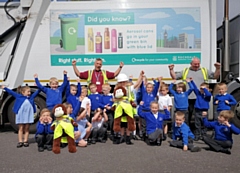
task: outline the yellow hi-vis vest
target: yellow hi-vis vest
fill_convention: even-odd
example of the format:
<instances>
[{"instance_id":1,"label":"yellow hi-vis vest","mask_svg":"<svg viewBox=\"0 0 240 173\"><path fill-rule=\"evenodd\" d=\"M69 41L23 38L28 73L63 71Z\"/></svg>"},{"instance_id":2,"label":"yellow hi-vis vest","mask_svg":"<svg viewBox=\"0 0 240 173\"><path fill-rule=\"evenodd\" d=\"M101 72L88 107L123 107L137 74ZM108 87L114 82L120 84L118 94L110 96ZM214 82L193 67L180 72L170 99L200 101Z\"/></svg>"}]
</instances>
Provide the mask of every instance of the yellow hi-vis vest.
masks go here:
<instances>
[{"instance_id":1,"label":"yellow hi-vis vest","mask_svg":"<svg viewBox=\"0 0 240 173\"><path fill-rule=\"evenodd\" d=\"M87 83L90 84L92 79L93 70L88 70L88 74ZM108 77L107 79L106 71L105 70L101 70L103 77L103 82L106 83L108 82Z\"/></svg>"},{"instance_id":2,"label":"yellow hi-vis vest","mask_svg":"<svg viewBox=\"0 0 240 173\"><path fill-rule=\"evenodd\" d=\"M127 88L127 99L129 102L133 101L134 103L135 99L133 92L132 93L131 88L129 85ZM137 113L137 109L136 108L132 108L133 110L133 114L136 115Z\"/></svg>"},{"instance_id":3,"label":"yellow hi-vis vest","mask_svg":"<svg viewBox=\"0 0 240 173\"><path fill-rule=\"evenodd\" d=\"M122 117L120 116L122 116L123 112L123 111L129 116L132 118L134 117L133 113L133 109L129 101L125 100L121 100L123 101L116 102L111 106L116 106L116 108L114 112L114 119L118 118L119 117L121 117L121 123L122 122L127 122L127 117L125 116Z\"/></svg>"},{"instance_id":4,"label":"yellow hi-vis vest","mask_svg":"<svg viewBox=\"0 0 240 173\"><path fill-rule=\"evenodd\" d=\"M61 120L55 120L52 124L51 126L55 125L54 135L54 139L56 139L62 136L63 134L63 129L65 133L69 136L74 139L74 128L71 122L71 120L74 120L69 116L67 115L63 115L63 119ZM66 137L62 137L61 140L62 143L67 143L67 139Z\"/></svg>"},{"instance_id":5,"label":"yellow hi-vis vest","mask_svg":"<svg viewBox=\"0 0 240 173\"><path fill-rule=\"evenodd\" d=\"M202 72L204 80L204 82L208 83L208 72L207 68L200 68ZM182 79L186 85L186 81L188 73L190 68L184 68L183 73L182 77L183 75Z\"/></svg>"}]
</instances>

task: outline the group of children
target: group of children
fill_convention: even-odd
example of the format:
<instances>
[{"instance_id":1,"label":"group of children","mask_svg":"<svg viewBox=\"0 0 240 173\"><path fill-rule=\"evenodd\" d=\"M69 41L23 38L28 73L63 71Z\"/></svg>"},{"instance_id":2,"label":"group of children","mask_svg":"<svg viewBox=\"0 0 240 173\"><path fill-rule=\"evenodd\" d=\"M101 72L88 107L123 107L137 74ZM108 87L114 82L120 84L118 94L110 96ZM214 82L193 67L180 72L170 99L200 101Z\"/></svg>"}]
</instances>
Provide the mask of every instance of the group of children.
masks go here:
<instances>
[{"instance_id":1,"label":"group of children","mask_svg":"<svg viewBox=\"0 0 240 173\"><path fill-rule=\"evenodd\" d=\"M214 103L217 107L218 117L212 122L208 122L207 116L209 107L209 103L212 95L209 90L209 85L203 82L198 88L195 84L193 79L188 79L184 82L180 82L176 84L176 88L174 91L173 87L176 81L168 85L161 81L161 77L156 81L148 82L142 70L138 79L135 84L124 74L119 74L117 86L122 86L126 88L127 92L126 100L133 101L138 104L137 110L132 108L137 121L139 132L139 137L145 139L151 145L161 145L162 141L166 140L168 131L168 120L172 120L172 141L170 141L170 146L180 148L194 152L198 152L202 149L194 145L192 141L201 139L209 146L211 150L231 154L230 150L232 147L232 133L236 134L240 134L240 129L229 123L229 119L233 117L233 113L230 110L231 106L236 104L236 100L229 94L227 94L227 86L223 83L218 84L219 93L214 98ZM67 114L77 122L78 126L74 128L74 136L77 147L85 147L89 144L96 144L96 142L106 143L107 137L107 132L109 129L110 137L115 145L126 141L126 144L133 144L130 139L130 133L134 138L136 135L136 131L128 131L126 123L121 123L122 130L121 133L114 131L114 111L112 108L115 100L111 92L111 86L107 83L102 85L102 93L98 93L96 84L91 83L86 87L80 85L80 80L77 80L78 85L70 84L65 70L64 73L64 81L60 87L58 81L55 77L50 79L49 87L42 86L38 79L38 74L34 75L36 84L39 89L32 94L28 86L19 87L19 94L3 86L2 88L15 97L16 101L13 110L16 115L16 122L19 126L17 147L28 147L29 125L34 122L33 117L36 111L34 99L41 90L46 94L46 108L41 110L35 138L38 145L38 151L41 152L45 150L52 151L53 133L50 127L54 119L51 112L54 106L62 103L63 92L66 92L66 101L64 104L67 110ZM188 95L192 92L196 93L197 98L195 104L195 136L192 132L188 124ZM208 137L206 128L210 128L214 129L214 137ZM174 97L174 115L170 116L170 110L173 109L172 98L168 95L169 91ZM189 86L187 90L186 83L187 82ZM61 145L64 146L64 140ZM117 141L114 139L121 139Z\"/></svg>"}]
</instances>

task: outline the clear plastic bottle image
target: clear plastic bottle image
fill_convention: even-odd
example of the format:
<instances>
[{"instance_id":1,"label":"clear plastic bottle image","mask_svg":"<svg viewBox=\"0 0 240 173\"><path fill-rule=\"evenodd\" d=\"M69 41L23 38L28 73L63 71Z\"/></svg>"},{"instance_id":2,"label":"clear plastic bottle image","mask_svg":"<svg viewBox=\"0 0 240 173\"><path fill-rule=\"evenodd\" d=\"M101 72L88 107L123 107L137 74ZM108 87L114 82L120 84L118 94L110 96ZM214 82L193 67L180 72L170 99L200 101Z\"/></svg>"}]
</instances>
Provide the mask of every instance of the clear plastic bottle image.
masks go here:
<instances>
[{"instance_id":1,"label":"clear plastic bottle image","mask_svg":"<svg viewBox=\"0 0 240 173\"><path fill-rule=\"evenodd\" d=\"M110 39L109 28L105 28L104 37L104 49L110 49Z\"/></svg>"},{"instance_id":2,"label":"clear plastic bottle image","mask_svg":"<svg viewBox=\"0 0 240 173\"><path fill-rule=\"evenodd\" d=\"M118 36L118 48L121 49L123 48L123 38L122 33L119 33Z\"/></svg>"},{"instance_id":3,"label":"clear plastic bottle image","mask_svg":"<svg viewBox=\"0 0 240 173\"><path fill-rule=\"evenodd\" d=\"M117 52L117 33L116 29L112 29L111 32L111 52Z\"/></svg>"},{"instance_id":4,"label":"clear plastic bottle image","mask_svg":"<svg viewBox=\"0 0 240 173\"><path fill-rule=\"evenodd\" d=\"M93 52L94 50L94 38L93 29L92 28L88 28L88 52Z\"/></svg>"},{"instance_id":5,"label":"clear plastic bottle image","mask_svg":"<svg viewBox=\"0 0 240 173\"><path fill-rule=\"evenodd\" d=\"M95 38L95 41L96 53L102 53L102 37L100 32L97 32L97 34Z\"/></svg>"}]
</instances>

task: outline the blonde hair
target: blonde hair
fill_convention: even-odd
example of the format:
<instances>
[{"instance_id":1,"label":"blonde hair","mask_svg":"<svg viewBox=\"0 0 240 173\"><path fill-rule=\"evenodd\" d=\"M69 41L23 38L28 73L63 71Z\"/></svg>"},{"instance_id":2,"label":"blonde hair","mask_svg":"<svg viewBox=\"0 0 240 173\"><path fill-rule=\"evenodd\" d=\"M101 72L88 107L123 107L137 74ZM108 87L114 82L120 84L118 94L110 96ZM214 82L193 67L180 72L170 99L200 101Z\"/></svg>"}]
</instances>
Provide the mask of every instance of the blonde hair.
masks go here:
<instances>
[{"instance_id":1,"label":"blonde hair","mask_svg":"<svg viewBox=\"0 0 240 173\"><path fill-rule=\"evenodd\" d=\"M40 113L40 118L45 112L49 112L50 116L51 115L51 111L49 109L45 108L43 108Z\"/></svg>"},{"instance_id":2,"label":"blonde hair","mask_svg":"<svg viewBox=\"0 0 240 173\"><path fill-rule=\"evenodd\" d=\"M17 88L17 92L21 94L24 92L28 89L30 89L30 87L28 86L18 86Z\"/></svg>"},{"instance_id":3,"label":"blonde hair","mask_svg":"<svg viewBox=\"0 0 240 173\"><path fill-rule=\"evenodd\" d=\"M178 110L175 114L175 117L178 117L176 116L183 118L185 118L185 114L183 112L179 111Z\"/></svg>"},{"instance_id":4,"label":"blonde hair","mask_svg":"<svg viewBox=\"0 0 240 173\"><path fill-rule=\"evenodd\" d=\"M224 110L220 112L219 117L222 117L228 120L234 117L234 115L233 111L229 110Z\"/></svg>"},{"instance_id":5,"label":"blonde hair","mask_svg":"<svg viewBox=\"0 0 240 173\"><path fill-rule=\"evenodd\" d=\"M58 79L55 77L51 77L49 80L49 82L50 84L54 82L58 83Z\"/></svg>"},{"instance_id":6,"label":"blonde hair","mask_svg":"<svg viewBox=\"0 0 240 173\"><path fill-rule=\"evenodd\" d=\"M221 83L217 84L218 88L221 87L225 87L227 90L227 85L224 83Z\"/></svg>"}]
</instances>

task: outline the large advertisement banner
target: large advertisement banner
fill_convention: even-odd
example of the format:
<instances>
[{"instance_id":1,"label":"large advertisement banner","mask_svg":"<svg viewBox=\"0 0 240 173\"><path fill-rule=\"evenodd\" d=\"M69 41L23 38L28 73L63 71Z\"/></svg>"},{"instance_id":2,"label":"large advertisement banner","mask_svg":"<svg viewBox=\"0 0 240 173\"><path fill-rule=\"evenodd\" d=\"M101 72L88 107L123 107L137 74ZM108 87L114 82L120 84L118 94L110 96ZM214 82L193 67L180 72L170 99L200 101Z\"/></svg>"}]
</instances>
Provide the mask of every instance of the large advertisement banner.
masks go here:
<instances>
[{"instance_id":1,"label":"large advertisement banner","mask_svg":"<svg viewBox=\"0 0 240 173\"><path fill-rule=\"evenodd\" d=\"M67 66L71 65L72 60L76 59L78 65L91 65L96 58L102 58L105 65L118 65L121 60L126 64L130 65L165 64L188 64L194 56L201 58L201 33L200 8L196 7L191 7L187 8L162 8L111 10L79 11L71 11L51 10L50 14L50 24L51 66Z\"/></svg>"}]
</instances>

